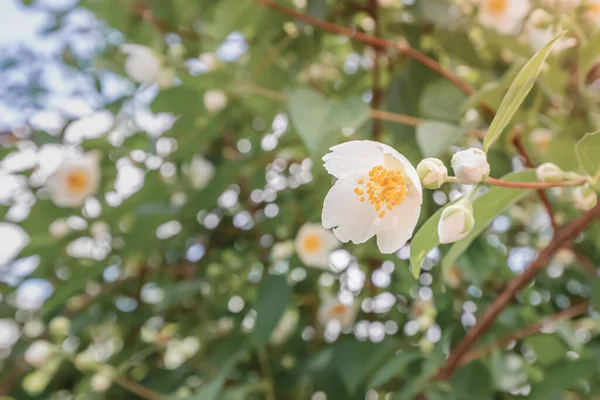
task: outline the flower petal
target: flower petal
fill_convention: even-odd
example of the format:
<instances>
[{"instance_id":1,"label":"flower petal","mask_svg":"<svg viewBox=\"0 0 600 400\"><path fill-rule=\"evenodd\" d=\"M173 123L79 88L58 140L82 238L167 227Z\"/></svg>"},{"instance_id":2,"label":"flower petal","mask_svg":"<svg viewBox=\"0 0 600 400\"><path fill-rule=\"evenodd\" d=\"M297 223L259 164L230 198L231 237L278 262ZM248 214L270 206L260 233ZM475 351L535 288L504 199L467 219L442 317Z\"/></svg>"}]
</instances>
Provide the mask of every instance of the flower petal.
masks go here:
<instances>
[{"instance_id":1,"label":"flower petal","mask_svg":"<svg viewBox=\"0 0 600 400\"><path fill-rule=\"evenodd\" d=\"M407 197L404 202L397 206L383 218L379 228L382 229L377 232L377 244L380 251L385 254L393 253L403 247L411 237L418 221L421 209L421 200L416 193Z\"/></svg>"},{"instance_id":2,"label":"flower petal","mask_svg":"<svg viewBox=\"0 0 600 400\"><path fill-rule=\"evenodd\" d=\"M358 197L353 191L359 179L365 179L365 174L352 174L338 180L330 190L325 198L322 213L322 226L328 229L333 228L335 236L342 242L364 243L376 233L376 227L377 213L372 205L366 201L361 202Z\"/></svg>"},{"instance_id":3,"label":"flower petal","mask_svg":"<svg viewBox=\"0 0 600 400\"><path fill-rule=\"evenodd\" d=\"M324 166L328 173L338 178L342 178L349 174L360 173L367 173L372 167L384 164L384 157L381 148L381 144L377 142L365 140L358 140L344 143L331 147L330 152L323 157Z\"/></svg>"}]
</instances>

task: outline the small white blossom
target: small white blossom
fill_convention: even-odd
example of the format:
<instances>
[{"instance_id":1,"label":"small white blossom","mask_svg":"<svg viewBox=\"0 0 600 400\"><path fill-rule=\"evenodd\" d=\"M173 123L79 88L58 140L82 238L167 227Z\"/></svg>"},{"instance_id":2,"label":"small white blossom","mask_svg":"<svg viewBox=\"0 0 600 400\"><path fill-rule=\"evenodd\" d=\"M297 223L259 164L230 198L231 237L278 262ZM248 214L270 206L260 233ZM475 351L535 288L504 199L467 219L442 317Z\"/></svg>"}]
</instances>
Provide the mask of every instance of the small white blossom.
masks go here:
<instances>
[{"instance_id":1,"label":"small white blossom","mask_svg":"<svg viewBox=\"0 0 600 400\"><path fill-rule=\"evenodd\" d=\"M150 48L146 46L135 44L126 44L121 46L121 51L127 55L124 66L125 71L129 78L138 83L142 84L151 85L159 82L163 73L163 67L162 62L157 53Z\"/></svg>"},{"instance_id":2,"label":"small white blossom","mask_svg":"<svg viewBox=\"0 0 600 400\"><path fill-rule=\"evenodd\" d=\"M453 169L456 177L459 182L465 184L473 184L485 181L489 175L490 171L490 166L487 160L487 156L482 150L475 148L472 148L460 151L454 154L452 158L451 163Z\"/></svg>"},{"instance_id":3,"label":"small white blossom","mask_svg":"<svg viewBox=\"0 0 600 400\"><path fill-rule=\"evenodd\" d=\"M540 165L536 168L536 175L538 180L542 182L556 182L561 181L565 179L565 172L559 167L552 163L548 162Z\"/></svg>"},{"instance_id":4,"label":"small white blossom","mask_svg":"<svg viewBox=\"0 0 600 400\"><path fill-rule=\"evenodd\" d=\"M559 26L551 24L554 22L554 17L541 9L535 9L531 14L527 22L526 27L527 36L530 46L534 52L538 52L548 43L562 31ZM568 48L575 46L578 41L574 38L561 38L553 46L551 52L557 53Z\"/></svg>"},{"instance_id":5,"label":"small white blossom","mask_svg":"<svg viewBox=\"0 0 600 400\"><path fill-rule=\"evenodd\" d=\"M219 60L215 53L207 52L203 53L201 53L198 58L209 70L214 70L218 64Z\"/></svg>"},{"instance_id":6,"label":"small white blossom","mask_svg":"<svg viewBox=\"0 0 600 400\"><path fill-rule=\"evenodd\" d=\"M94 154L88 153L78 158L65 159L55 172L47 179L46 186L51 192L53 202L60 207L77 207L82 205L86 198L96 193L100 184L101 172L98 162L98 157Z\"/></svg>"},{"instance_id":7,"label":"small white blossom","mask_svg":"<svg viewBox=\"0 0 600 400\"><path fill-rule=\"evenodd\" d=\"M318 310L317 319L322 326L326 326L330 321L335 320L339 322L342 329L347 329L353 326L356 316L356 308L352 305L347 305L341 302L336 298L330 298L323 301Z\"/></svg>"},{"instance_id":8,"label":"small white blossom","mask_svg":"<svg viewBox=\"0 0 600 400\"><path fill-rule=\"evenodd\" d=\"M290 257L294 252L295 246L294 241L290 241L278 242L273 245L271 251L271 257L276 261L284 260Z\"/></svg>"},{"instance_id":9,"label":"small white blossom","mask_svg":"<svg viewBox=\"0 0 600 400\"><path fill-rule=\"evenodd\" d=\"M577 208L586 211L596 206L598 199L598 197L594 190L588 185L579 186L574 189L573 194L575 206Z\"/></svg>"},{"instance_id":10,"label":"small white blossom","mask_svg":"<svg viewBox=\"0 0 600 400\"><path fill-rule=\"evenodd\" d=\"M225 93L221 90L214 89L212 90L208 90L204 93L203 98L204 105L206 109L210 112L214 113L218 112L222 110L226 107L227 103L227 97Z\"/></svg>"},{"instance_id":11,"label":"small white blossom","mask_svg":"<svg viewBox=\"0 0 600 400\"><path fill-rule=\"evenodd\" d=\"M44 340L36 340L29 346L25 352L24 357L25 362L34 367L38 368L42 366L49 358L53 351L52 346L48 341Z\"/></svg>"},{"instance_id":12,"label":"small white blossom","mask_svg":"<svg viewBox=\"0 0 600 400\"><path fill-rule=\"evenodd\" d=\"M529 11L531 6L529 0L482 0L479 15L479 19L482 25L495 30L499 33L505 35L511 35L517 33L521 25L523 19Z\"/></svg>"},{"instance_id":13,"label":"small white blossom","mask_svg":"<svg viewBox=\"0 0 600 400\"><path fill-rule=\"evenodd\" d=\"M108 370L103 369L103 370L93 375L91 379L90 384L92 391L97 392L106 392L112 385L114 374L107 372Z\"/></svg>"},{"instance_id":14,"label":"small white blossom","mask_svg":"<svg viewBox=\"0 0 600 400\"><path fill-rule=\"evenodd\" d=\"M471 207L465 204L462 201L444 208L438 226L438 236L441 244L453 243L466 237L474 227L474 219Z\"/></svg>"},{"instance_id":15,"label":"small white blossom","mask_svg":"<svg viewBox=\"0 0 600 400\"><path fill-rule=\"evenodd\" d=\"M423 187L430 189L437 189L445 182L448 175L448 170L441 160L434 158L426 158L419 163L417 167L417 171Z\"/></svg>"},{"instance_id":16,"label":"small white blossom","mask_svg":"<svg viewBox=\"0 0 600 400\"><path fill-rule=\"evenodd\" d=\"M296 310L290 309L285 312L278 324L273 331L271 335L270 341L273 343L278 345L284 343L291 333L296 329L298 320L298 314Z\"/></svg>"},{"instance_id":17,"label":"small white blossom","mask_svg":"<svg viewBox=\"0 0 600 400\"><path fill-rule=\"evenodd\" d=\"M541 152L546 152L553 137L553 133L549 130L544 128L538 128L534 130L529 134L529 140L534 147Z\"/></svg>"},{"instance_id":18,"label":"small white blossom","mask_svg":"<svg viewBox=\"0 0 600 400\"><path fill-rule=\"evenodd\" d=\"M383 253L392 253L403 247L411 236L419 218L422 201L422 187L416 170L406 158L391 147L374 141L352 141L332 147L330 152L323 157L325 170L338 179L325 198L322 213L322 225L328 229L333 228L334 234L343 242L364 243L376 234L378 249Z\"/></svg>"},{"instance_id":19,"label":"small white blossom","mask_svg":"<svg viewBox=\"0 0 600 400\"><path fill-rule=\"evenodd\" d=\"M186 167L185 171L188 175L190 179L192 185L197 189L204 189L212 179L215 173L215 167L213 163L207 159L199 155L197 155L192 158L190 165Z\"/></svg>"},{"instance_id":20,"label":"small white blossom","mask_svg":"<svg viewBox=\"0 0 600 400\"><path fill-rule=\"evenodd\" d=\"M329 264L329 256L331 251L339 246L339 242L335 235L325 229L320 224L308 223L302 226L298 231L295 241L295 247L299 257L305 265L315 267L327 269Z\"/></svg>"}]
</instances>

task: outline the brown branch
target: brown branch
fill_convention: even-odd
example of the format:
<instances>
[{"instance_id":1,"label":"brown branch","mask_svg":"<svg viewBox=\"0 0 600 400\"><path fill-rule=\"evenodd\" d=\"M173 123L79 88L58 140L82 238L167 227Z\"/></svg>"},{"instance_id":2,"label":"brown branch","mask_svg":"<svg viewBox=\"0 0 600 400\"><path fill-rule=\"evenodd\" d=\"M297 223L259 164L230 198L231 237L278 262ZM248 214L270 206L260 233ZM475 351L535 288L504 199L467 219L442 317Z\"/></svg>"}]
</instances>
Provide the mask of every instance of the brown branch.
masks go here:
<instances>
[{"instance_id":1,"label":"brown branch","mask_svg":"<svg viewBox=\"0 0 600 400\"><path fill-rule=\"evenodd\" d=\"M305 14L279 4L272 0L254 0L259 3L280 13L299 20L312 26L315 26L332 33L337 34L358 40L373 47L396 50L419 62L440 74L467 95L471 95L475 92L467 83L450 71L441 66L438 62L417 50L411 47L406 42L397 42L379 37L366 34L356 30L334 24ZM485 103L478 104L486 114L493 117L495 114Z\"/></svg>"},{"instance_id":2,"label":"brown branch","mask_svg":"<svg viewBox=\"0 0 600 400\"><path fill-rule=\"evenodd\" d=\"M565 227L556 232L554 237L547 247L542 250L538 256L523 273L511 281L506 288L486 310L478 321L467 333L459 344L455 347L446 361L444 367L440 369L437 378L443 380L448 379L460 364L461 360L477 341L491 326L499 314L505 309L517 292L535 278L538 272L540 272L556 251L565 246L570 244L572 240L589 226L600 214L600 203L592 209L580 215Z\"/></svg>"},{"instance_id":3,"label":"brown branch","mask_svg":"<svg viewBox=\"0 0 600 400\"><path fill-rule=\"evenodd\" d=\"M143 386L135 382L123 377L116 377L114 382L133 393L142 398L148 400L166 400L166 397Z\"/></svg>"},{"instance_id":4,"label":"brown branch","mask_svg":"<svg viewBox=\"0 0 600 400\"><path fill-rule=\"evenodd\" d=\"M527 168L534 168L534 165L531 159L522 143L522 137L523 131L522 127L518 127L515 131L512 138L512 142L517 152L523 159ZM553 209L551 204L547 196L544 191L540 189L536 192L539 198L547 212L554 232L556 233L558 229L558 225L555 218Z\"/></svg>"},{"instance_id":5,"label":"brown branch","mask_svg":"<svg viewBox=\"0 0 600 400\"><path fill-rule=\"evenodd\" d=\"M507 335L492 344L468 352L460 361L460 365L463 365L488 354L496 350L504 347L513 341L519 340L539 332L544 328L549 326L559 321L569 319L584 313L589 309L590 302L588 301L570 307L548 317L540 321L536 322L521 330Z\"/></svg>"},{"instance_id":6,"label":"brown branch","mask_svg":"<svg viewBox=\"0 0 600 400\"><path fill-rule=\"evenodd\" d=\"M557 187L572 186L582 185L587 182L587 179L568 180L564 181L554 182L514 182L488 177L486 183L490 185L497 186L515 188L535 189L539 189L539 190Z\"/></svg>"},{"instance_id":7,"label":"brown branch","mask_svg":"<svg viewBox=\"0 0 600 400\"><path fill-rule=\"evenodd\" d=\"M170 26L168 23L155 17L153 10L141 2L135 2L133 9L134 13L147 22L153 25L155 29L162 33L174 33L184 39L192 41L198 41L202 39L206 39L208 38L192 31L183 28Z\"/></svg>"},{"instance_id":8,"label":"brown branch","mask_svg":"<svg viewBox=\"0 0 600 400\"><path fill-rule=\"evenodd\" d=\"M573 248L572 250L575 256L579 262L584 268L591 277L594 278L597 276L597 272L596 267L592 261L584 254L577 250Z\"/></svg>"}]
</instances>

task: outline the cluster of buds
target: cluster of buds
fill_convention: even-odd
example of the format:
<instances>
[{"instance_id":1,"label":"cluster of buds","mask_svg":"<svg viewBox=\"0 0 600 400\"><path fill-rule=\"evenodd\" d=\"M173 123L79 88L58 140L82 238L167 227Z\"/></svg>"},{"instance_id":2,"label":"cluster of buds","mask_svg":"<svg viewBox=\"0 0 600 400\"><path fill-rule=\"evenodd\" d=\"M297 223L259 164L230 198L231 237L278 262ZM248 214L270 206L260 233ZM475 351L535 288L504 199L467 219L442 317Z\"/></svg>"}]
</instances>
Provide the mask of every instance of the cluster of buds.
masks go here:
<instances>
[{"instance_id":1,"label":"cluster of buds","mask_svg":"<svg viewBox=\"0 0 600 400\"><path fill-rule=\"evenodd\" d=\"M584 177L572 172L566 172L556 165L548 162L540 165L536 170L537 179L543 182L559 182L571 179L580 179ZM588 182L574 188L572 192L572 200L576 208L585 211L590 209L597 205L598 199L597 193L595 191Z\"/></svg>"}]
</instances>

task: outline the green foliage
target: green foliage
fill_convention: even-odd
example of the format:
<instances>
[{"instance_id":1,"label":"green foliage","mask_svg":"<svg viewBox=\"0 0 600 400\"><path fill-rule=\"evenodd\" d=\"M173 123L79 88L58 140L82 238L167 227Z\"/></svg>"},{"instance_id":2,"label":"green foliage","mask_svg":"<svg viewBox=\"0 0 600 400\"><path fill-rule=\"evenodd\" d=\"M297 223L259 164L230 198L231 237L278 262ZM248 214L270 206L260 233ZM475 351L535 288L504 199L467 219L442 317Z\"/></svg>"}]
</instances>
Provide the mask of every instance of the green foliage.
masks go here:
<instances>
[{"instance_id":1,"label":"green foliage","mask_svg":"<svg viewBox=\"0 0 600 400\"><path fill-rule=\"evenodd\" d=\"M585 174L593 178L597 178L600 171L600 161L597 155L600 148L600 132L596 132L587 134L577 142L575 148L580 165Z\"/></svg>"}]
</instances>

